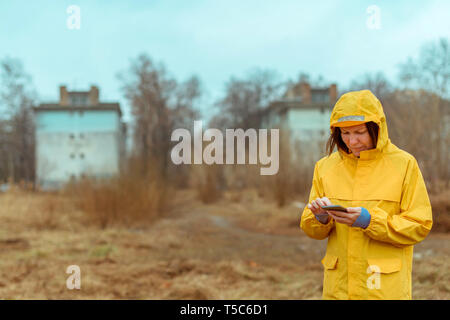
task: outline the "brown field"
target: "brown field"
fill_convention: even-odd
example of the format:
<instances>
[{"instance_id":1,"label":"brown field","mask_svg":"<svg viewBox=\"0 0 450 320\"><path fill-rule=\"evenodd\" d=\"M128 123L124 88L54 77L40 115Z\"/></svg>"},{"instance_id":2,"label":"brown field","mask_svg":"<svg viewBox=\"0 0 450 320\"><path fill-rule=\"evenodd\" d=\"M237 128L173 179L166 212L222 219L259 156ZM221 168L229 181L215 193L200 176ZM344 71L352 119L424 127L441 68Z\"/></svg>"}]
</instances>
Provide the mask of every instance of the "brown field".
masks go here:
<instances>
[{"instance_id":1,"label":"brown field","mask_svg":"<svg viewBox=\"0 0 450 320\"><path fill-rule=\"evenodd\" d=\"M300 209L293 204L280 208L252 191L225 193L223 198L215 203L206 205L197 200L193 191L176 191L174 209L150 224L139 227L109 226L103 229L89 222L84 213L76 209L64 195L16 191L0 194L0 299L321 299L323 270L320 261L325 252L326 240L318 241L307 238L299 228ZM432 232L424 241L415 247L413 274L413 298L418 299L450 299L450 234ZM66 268L71 265L78 265L81 270L81 290L66 289Z\"/></svg>"}]
</instances>

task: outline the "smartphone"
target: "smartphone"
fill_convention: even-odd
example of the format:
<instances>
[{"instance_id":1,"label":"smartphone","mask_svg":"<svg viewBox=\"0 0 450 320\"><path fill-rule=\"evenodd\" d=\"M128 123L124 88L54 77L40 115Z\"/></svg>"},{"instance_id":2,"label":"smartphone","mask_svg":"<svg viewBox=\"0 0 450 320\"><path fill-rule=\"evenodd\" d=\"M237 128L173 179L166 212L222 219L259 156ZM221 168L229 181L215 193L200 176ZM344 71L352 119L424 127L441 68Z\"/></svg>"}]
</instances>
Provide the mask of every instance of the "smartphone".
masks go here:
<instances>
[{"instance_id":1,"label":"smartphone","mask_svg":"<svg viewBox=\"0 0 450 320\"><path fill-rule=\"evenodd\" d=\"M325 210L329 210L338 211L347 212L347 209L346 208L339 205L333 205L329 206L326 206L320 207Z\"/></svg>"}]
</instances>

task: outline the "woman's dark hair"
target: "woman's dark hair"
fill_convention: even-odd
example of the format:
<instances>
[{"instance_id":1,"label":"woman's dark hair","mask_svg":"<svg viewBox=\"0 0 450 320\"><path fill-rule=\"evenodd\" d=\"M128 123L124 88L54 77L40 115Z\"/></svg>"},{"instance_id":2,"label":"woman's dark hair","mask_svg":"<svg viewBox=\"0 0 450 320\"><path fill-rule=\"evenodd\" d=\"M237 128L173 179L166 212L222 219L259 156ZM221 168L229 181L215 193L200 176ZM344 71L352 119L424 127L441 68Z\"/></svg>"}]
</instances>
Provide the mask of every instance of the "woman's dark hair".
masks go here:
<instances>
[{"instance_id":1,"label":"woman's dark hair","mask_svg":"<svg viewBox=\"0 0 450 320\"><path fill-rule=\"evenodd\" d=\"M347 153L351 153L342 139L341 135L341 131L339 127L334 127L333 132L331 133L326 145L326 152L330 155L332 154L335 146L343 150ZM374 143L374 147L375 146L377 145L378 135L379 128L377 124L373 122L366 122L366 127L371 138Z\"/></svg>"}]
</instances>

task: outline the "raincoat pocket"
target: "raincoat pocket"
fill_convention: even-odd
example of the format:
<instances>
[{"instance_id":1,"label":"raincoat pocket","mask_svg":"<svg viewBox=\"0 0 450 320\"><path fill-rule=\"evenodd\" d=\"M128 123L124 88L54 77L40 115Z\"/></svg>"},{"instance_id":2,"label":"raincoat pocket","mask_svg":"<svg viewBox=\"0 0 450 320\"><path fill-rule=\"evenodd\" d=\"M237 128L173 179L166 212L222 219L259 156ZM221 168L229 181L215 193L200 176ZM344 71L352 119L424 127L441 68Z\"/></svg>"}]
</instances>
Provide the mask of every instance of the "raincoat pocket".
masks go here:
<instances>
[{"instance_id":1,"label":"raincoat pocket","mask_svg":"<svg viewBox=\"0 0 450 320\"><path fill-rule=\"evenodd\" d=\"M402 271L402 262L400 258L375 258L367 260L368 264L367 271L367 277L368 299L390 299L394 300L401 299L408 299L408 282L404 271Z\"/></svg>"},{"instance_id":2,"label":"raincoat pocket","mask_svg":"<svg viewBox=\"0 0 450 320\"><path fill-rule=\"evenodd\" d=\"M338 263L338 258L339 257L327 254L321 261L324 268L323 291L323 299L337 299L338 297L336 296L337 292L336 290L338 279L338 269L337 271Z\"/></svg>"},{"instance_id":3,"label":"raincoat pocket","mask_svg":"<svg viewBox=\"0 0 450 320\"><path fill-rule=\"evenodd\" d=\"M338 260L338 257L330 255L326 255L321 261L325 269L336 269Z\"/></svg>"},{"instance_id":4,"label":"raincoat pocket","mask_svg":"<svg viewBox=\"0 0 450 320\"><path fill-rule=\"evenodd\" d=\"M386 274L397 272L401 270L401 259L397 258L392 258L394 259L368 259L369 268L368 272L376 272Z\"/></svg>"}]
</instances>

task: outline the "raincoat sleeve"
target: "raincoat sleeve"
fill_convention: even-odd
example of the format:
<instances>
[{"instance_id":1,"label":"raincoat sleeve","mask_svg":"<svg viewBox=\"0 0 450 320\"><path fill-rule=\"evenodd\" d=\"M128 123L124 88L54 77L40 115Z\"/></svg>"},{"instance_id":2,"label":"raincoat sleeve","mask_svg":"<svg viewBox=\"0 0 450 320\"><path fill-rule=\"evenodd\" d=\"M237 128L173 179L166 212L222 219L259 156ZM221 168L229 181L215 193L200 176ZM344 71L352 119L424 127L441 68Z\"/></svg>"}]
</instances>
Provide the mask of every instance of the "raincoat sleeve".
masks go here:
<instances>
[{"instance_id":1,"label":"raincoat sleeve","mask_svg":"<svg viewBox=\"0 0 450 320\"><path fill-rule=\"evenodd\" d=\"M330 218L330 219L326 225L318 221L310 209L305 205L301 218L300 227L309 237L320 240L324 239L328 236L334 225L334 219ZM317 164L316 165L314 171L312 186L309 198L309 203L319 197L325 197L324 193L322 185L321 185L318 173Z\"/></svg>"},{"instance_id":2,"label":"raincoat sleeve","mask_svg":"<svg viewBox=\"0 0 450 320\"><path fill-rule=\"evenodd\" d=\"M432 210L425 184L419 167L415 158L409 164L403 184L400 205L400 212L391 216L386 212L380 208L376 207L370 210L371 220L367 228L363 230L368 236L375 240L391 243L395 246L402 247L416 244L424 239L430 231L432 226Z\"/></svg>"}]
</instances>

